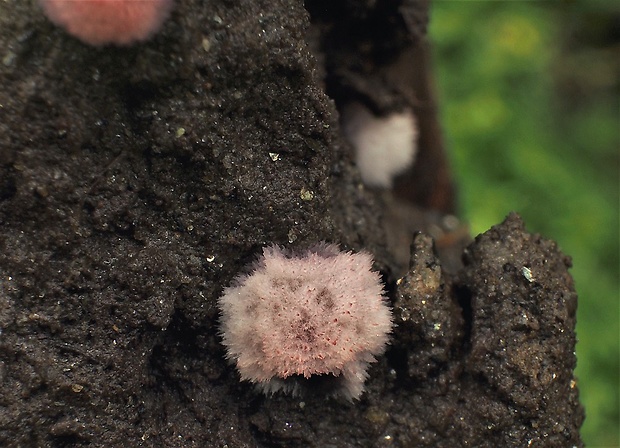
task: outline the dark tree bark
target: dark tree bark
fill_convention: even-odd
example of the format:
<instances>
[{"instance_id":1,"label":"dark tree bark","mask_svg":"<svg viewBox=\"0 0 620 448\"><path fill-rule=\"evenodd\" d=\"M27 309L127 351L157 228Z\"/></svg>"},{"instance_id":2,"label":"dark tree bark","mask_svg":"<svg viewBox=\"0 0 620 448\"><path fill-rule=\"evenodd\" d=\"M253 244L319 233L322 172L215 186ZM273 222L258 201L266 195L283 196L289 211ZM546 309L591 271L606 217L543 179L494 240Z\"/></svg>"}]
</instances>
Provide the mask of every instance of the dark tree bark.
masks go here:
<instances>
[{"instance_id":1,"label":"dark tree bark","mask_svg":"<svg viewBox=\"0 0 620 448\"><path fill-rule=\"evenodd\" d=\"M453 224L454 194L434 110L424 39L428 4L410 1L217 1L179 0L170 20L152 41L129 48L89 48L46 21L34 2L0 2L0 403L0 446L155 446L160 447L345 446L581 446L578 431L583 419L573 375L576 295L568 272L570 261L550 242L529 234L515 215L477 239L459 259L468 235ZM361 401L350 404L318 394L265 397L240 380L234 367L226 363L218 332L217 299L228 282L268 243L303 248L321 241L337 242L343 249L371 251L384 278L396 323L390 349L372 368ZM338 108L350 100L361 101L379 115L411 106L420 118L421 138L419 160L391 193L364 188L339 130Z\"/></svg>"}]
</instances>

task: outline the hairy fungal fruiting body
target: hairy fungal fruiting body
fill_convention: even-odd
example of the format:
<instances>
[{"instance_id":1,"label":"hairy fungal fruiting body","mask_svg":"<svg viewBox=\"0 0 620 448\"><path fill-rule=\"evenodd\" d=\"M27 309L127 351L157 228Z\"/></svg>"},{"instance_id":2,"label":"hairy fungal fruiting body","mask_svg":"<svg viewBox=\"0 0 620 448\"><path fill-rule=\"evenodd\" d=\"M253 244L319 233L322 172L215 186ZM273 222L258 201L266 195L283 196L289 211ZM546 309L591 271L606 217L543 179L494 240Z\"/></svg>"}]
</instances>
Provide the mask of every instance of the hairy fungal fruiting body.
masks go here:
<instances>
[{"instance_id":1,"label":"hairy fungal fruiting body","mask_svg":"<svg viewBox=\"0 0 620 448\"><path fill-rule=\"evenodd\" d=\"M65 29L68 33L90 45L103 45L107 44L128 45L138 41L143 41L149 38L158 31L164 21L169 15L173 2L172 0L39 0L46 15L51 21Z\"/></svg>"},{"instance_id":2,"label":"hairy fungal fruiting body","mask_svg":"<svg viewBox=\"0 0 620 448\"><path fill-rule=\"evenodd\" d=\"M250 273L238 276L230 287L226 288L219 302L221 310L221 332L228 358L235 363L242 379L256 384L265 392L270 393L280 390L295 393L305 380L319 376L334 383L334 392L350 399L357 398L361 395L369 363L375 362L375 357L384 352L392 326L391 312L386 303L379 273L372 271L372 257L366 253L340 252L337 246L322 243L297 255L276 246L266 247Z\"/></svg>"}]
</instances>

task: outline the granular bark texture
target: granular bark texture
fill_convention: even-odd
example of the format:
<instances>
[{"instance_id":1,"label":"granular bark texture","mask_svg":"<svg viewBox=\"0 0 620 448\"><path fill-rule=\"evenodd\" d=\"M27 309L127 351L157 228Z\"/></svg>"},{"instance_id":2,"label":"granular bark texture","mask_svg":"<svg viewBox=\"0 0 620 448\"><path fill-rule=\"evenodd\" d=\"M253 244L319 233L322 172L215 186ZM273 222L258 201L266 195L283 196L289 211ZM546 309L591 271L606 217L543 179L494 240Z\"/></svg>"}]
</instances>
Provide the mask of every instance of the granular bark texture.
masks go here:
<instances>
[{"instance_id":1,"label":"granular bark texture","mask_svg":"<svg viewBox=\"0 0 620 448\"><path fill-rule=\"evenodd\" d=\"M554 242L527 233L520 218L513 213L502 223L477 238L464 254L465 267L457 284L469 320L464 348L466 352L463 379L468 379L463 388L464 393L478 397L469 404L475 411L464 420L488 426L489 438L496 440L496 446L512 446L524 441L533 446L579 446L578 429L583 419L583 412L579 406L576 382L572 372L576 364L574 348L577 299L572 280L568 272L572 260L560 252ZM482 446L479 436L471 441L471 446Z\"/></svg>"},{"instance_id":2,"label":"granular bark texture","mask_svg":"<svg viewBox=\"0 0 620 448\"><path fill-rule=\"evenodd\" d=\"M425 29L427 4L410 1L272 1L178 0L171 17L153 41L128 48L92 48L72 38L45 19L34 1L0 1L0 381L0 447L233 447L528 446L580 446L578 430L583 418L573 380L575 298L566 258L551 243L528 234L515 216L480 238L467 250L464 265L456 261L463 234L437 231L454 201L440 146L424 145L420 164L442 181L418 184L409 204L364 188L339 133L337 104L361 97L379 113L412 104L417 88L405 82ZM369 250L385 279L396 322L390 350L371 367L366 392L358 402L346 403L317 393L299 397L262 395L240 379L226 360L219 333L217 299L226 285L267 244L304 248L323 240L338 243L346 250ZM441 258L436 257L431 239L412 230L424 230L435 236ZM359 44L370 52L360 59Z\"/></svg>"}]
</instances>

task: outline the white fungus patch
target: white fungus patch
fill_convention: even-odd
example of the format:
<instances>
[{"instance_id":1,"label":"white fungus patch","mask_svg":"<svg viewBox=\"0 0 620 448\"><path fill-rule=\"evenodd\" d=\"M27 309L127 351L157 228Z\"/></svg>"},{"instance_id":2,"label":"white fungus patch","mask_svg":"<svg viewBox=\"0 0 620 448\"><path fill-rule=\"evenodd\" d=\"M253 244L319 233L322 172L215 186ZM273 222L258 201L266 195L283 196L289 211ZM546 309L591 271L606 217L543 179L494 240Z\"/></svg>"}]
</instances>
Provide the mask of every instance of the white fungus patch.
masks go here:
<instances>
[{"instance_id":1,"label":"white fungus patch","mask_svg":"<svg viewBox=\"0 0 620 448\"><path fill-rule=\"evenodd\" d=\"M353 147L355 151L356 160L364 184L372 187L387 188L392 187L394 177L409 168L414 161L417 149L418 128L412 111L408 109L382 117L376 116L367 108L359 103L351 103L344 107L342 114L342 127L345 137Z\"/></svg>"},{"instance_id":2,"label":"white fungus patch","mask_svg":"<svg viewBox=\"0 0 620 448\"><path fill-rule=\"evenodd\" d=\"M372 271L372 256L366 253L340 252L337 246L322 243L297 255L275 246L266 247L250 273L238 276L219 299L221 314L221 333L229 360L235 363L242 379L254 383L266 393L281 391L296 393L306 380L319 377L335 383L334 392L350 399L358 398L362 393L369 363L384 352L392 326L392 317L383 294L383 289L379 273Z\"/></svg>"}]
</instances>

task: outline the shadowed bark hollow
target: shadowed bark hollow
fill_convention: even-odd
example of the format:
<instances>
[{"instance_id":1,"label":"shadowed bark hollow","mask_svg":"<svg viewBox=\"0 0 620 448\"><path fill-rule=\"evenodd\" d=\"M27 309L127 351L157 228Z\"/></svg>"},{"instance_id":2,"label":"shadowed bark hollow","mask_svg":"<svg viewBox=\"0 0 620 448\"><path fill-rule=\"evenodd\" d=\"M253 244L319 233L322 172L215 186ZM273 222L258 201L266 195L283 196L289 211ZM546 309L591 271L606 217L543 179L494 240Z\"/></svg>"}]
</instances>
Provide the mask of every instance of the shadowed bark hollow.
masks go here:
<instances>
[{"instance_id":1,"label":"shadowed bark hollow","mask_svg":"<svg viewBox=\"0 0 620 448\"><path fill-rule=\"evenodd\" d=\"M527 233L515 215L475 240L460 257L468 237L452 216L454 195L434 111L425 38L428 3L409 1L218 1L179 0L164 28L151 42L127 48L91 48L72 38L46 20L34 1L9 0L0 3L0 402L0 446L307 447L581 446L578 430L583 419L573 376L576 296L567 270L571 263L552 243ZM234 367L226 363L218 331L217 298L228 283L266 245L274 243L293 248L307 247L321 241L335 242L345 249L371 251L385 280L396 323L389 351L372 366L363 399L351 404L317 394L266 397L240 381ZM350 100L360 101L380 115L409 105L418 114L421 136L418 163L398 181L394 194L365 189L339 130L338 108Z\"/></svg>"}]
</instances>

